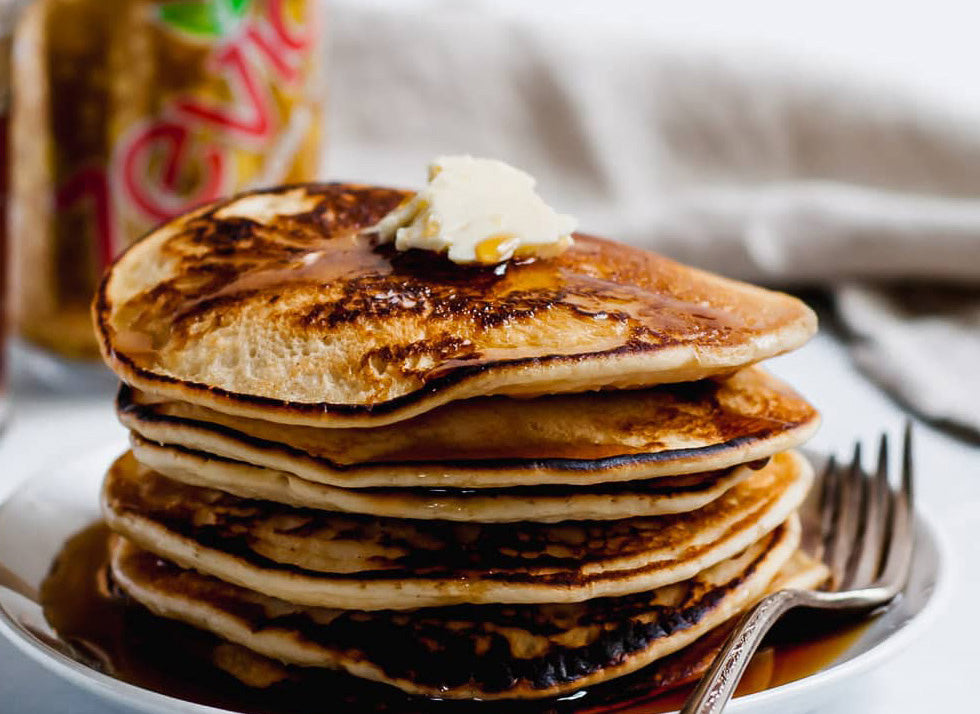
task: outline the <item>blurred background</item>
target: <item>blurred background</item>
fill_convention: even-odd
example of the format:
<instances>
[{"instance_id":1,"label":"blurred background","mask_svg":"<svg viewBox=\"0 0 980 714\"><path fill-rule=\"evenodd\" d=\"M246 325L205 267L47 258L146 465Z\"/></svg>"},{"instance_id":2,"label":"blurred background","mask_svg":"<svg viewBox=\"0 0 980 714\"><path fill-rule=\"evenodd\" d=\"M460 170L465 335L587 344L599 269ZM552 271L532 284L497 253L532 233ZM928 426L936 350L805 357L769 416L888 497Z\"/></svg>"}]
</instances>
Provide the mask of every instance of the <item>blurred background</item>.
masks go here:
<instances>
[{"instance_id":1,"label":"blurred background","mask_svg":"<svg viewBox=\"0 0 980 714\"><path fill-rule=\"evenodd\" d=\"M6 291L14 392L56 394L108 391L112 382L98 364L86 307L105 263L151 226L206 199L264 184L321 179L419 186L427 163L439 154L462 153L501 158L537 176L540 191L556 209L576 215L585 229L730 275L793 290L820 309L824 329L869 379L898 403L968 442L980 440L980 87L976 12L968 2L724 2L397 0L7 0L2 24L7 43L0 68L8 78Z\"/></svg>"}]
</instances>

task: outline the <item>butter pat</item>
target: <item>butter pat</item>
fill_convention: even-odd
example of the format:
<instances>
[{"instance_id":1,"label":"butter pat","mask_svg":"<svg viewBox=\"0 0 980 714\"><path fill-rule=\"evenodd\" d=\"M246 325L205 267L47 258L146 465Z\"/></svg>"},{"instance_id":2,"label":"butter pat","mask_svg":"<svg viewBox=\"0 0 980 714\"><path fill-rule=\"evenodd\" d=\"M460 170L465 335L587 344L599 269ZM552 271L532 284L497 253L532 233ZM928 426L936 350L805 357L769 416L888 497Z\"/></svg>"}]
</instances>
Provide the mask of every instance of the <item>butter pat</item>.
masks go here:
<instances>
[{"instance_id":1,"label":"butter pat","mask_svg":"<svg viewBox=\"0 0 980 714\"><path fill-rule=\"evenodd\" d=\"M383 242L394 242L397 250L420 249L446 253L450 260L463 264L496 264L514 257L548 257L559 254L571 245L576 222L572 217L557 213L535 193L535 181L530 175L501 161L467 156L448 156L436 159L429 167L428 185L416 195L386 215L373 229Z\"/></svg>"}]
</instances>

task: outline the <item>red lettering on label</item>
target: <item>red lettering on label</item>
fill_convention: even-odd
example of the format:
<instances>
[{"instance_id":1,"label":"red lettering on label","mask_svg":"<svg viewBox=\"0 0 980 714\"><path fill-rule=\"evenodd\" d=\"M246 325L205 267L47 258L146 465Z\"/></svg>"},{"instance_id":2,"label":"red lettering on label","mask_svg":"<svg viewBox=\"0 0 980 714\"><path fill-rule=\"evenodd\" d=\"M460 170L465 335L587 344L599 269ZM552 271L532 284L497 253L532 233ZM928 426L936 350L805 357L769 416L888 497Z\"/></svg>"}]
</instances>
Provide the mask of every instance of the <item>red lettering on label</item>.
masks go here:
<instances>
[{"instance_id":1,"label":"red lettering on label","mask_svg":"<svg viewBox=\"0 0 980 714\"><path fill-rule=\"evenodd\" d=\"M115 257L116 243L110 208L110 198L107 177L103 169L95 167L86 167L70 176L57 190L55 198L57 210L63 212L86 198L91 200L95 219L94 224L97 260L100 261L100 268L104 269Z\"/></svg>"},{"instance_id":2,"label":"red lettering on label","mask_svg":"<svg viewBox=\"0 0 980 714\"><path fill-rule=\"evenodd\" d=\"M214 200L221 195L224 181L224 158L220 150L212 146L205 147L200 156L202 176L198 190L190 195L179 192L178 180L187 174L188 162L187 153L191 138L189 130L185 126L169 122L152 125L135 136L122 155L122 175L124 188L128 196L144 214L157 221L167 220L202 203ZM150 169L150 160L155 151L165 151L158 187L153 186L154 178Z\"/></svg>"},{"instance_id":3,"label":"red lettering on label","mask_svg":"<svg viewBox=\"0 0 980 714\"><path fill-rule=\"evenodd\" d=\"M294 81L300 76L299 65L303 59L303 52L311 45L314 28L308 26L306 34L300 35L290 30L283 1L274 1L267 3L267 12L264 17L255 17L248 25L244 36L262 53L276 72L286 81ZM310 18L311 23L317 19L315 15Z\"/></svg>"},{"instance_id":4,"label":"red lettering on label","mask_svg":"<svg viewBox=\"0 0 980 714\"><path fill-rule=\"evenodd\" d=\"M312 47L317 28L308 23L297 22L290 15L285 0L265 0L265 12L255 13L247 20L242 32L229 42L216 45L208 63L210 70L228 85L229 101L206 102L191 94L177 97L166 103L161 113L168 119L150 120L146 126L134 128L116 148L112 164L112 188L123 195L108 198L121 199L120 206L131 205L146 219L156 222L165 221L201 203L214 200L230 187L229 163L234 160L236 145L251 150L263 151L287 117L280 117L273 96L274 77L286 82L300 81L306 50ZM203 142L201 129L206 127L214 136L213 142ZM192 179L196 188L189 191L185 183ZM107 201L105 214L112 215Z\"/></svg>"},{"instance_id":5,"label":"red lettering on label","mask_svg":"<svg viewBox=\"0 0 980 714\"><path fill-rule=\"evenodd\" d=\"M175 108L188 116L226 130L235 131L256 139L263 139L269 137L273 129L272 110L272 102L267 92L262 90L257 82L256 71L247 60L240 46L234 45L226 48L215 59L216 64L229 70L227 76L235 98L234 106L244 106L252 116L236 116L227 108L205 104L194 99L181 99L176 102Z\"/></svg>"},{"instance_id":6,"label":"red lettering on label","mask_svg":"<svg viewBox=\"0 0 980 714\"><path fill-rule=\"evenodd\" d=\"M268 18L279 39L287 46L293 50L300 51L306 49L311 43L311 33L316 28L308 28L307 34L295 34L288 26L288 21L286 15L284 0L268 0Z\"/></svg>"},{"instance_id":7,"label":"red lettering on label","mask_svg":"<svg viewBox=\"0 0 980 714\"><path fill-rule=\"evenodd\" d=\"M275 46L271 40L265 36L258 26L252 25L246 30L246 36L267 58L277 73L287 81L293 81L298 77L299 73L295 67L291 66L283 55L281 47Z\"/></svg>"}]
</instances>

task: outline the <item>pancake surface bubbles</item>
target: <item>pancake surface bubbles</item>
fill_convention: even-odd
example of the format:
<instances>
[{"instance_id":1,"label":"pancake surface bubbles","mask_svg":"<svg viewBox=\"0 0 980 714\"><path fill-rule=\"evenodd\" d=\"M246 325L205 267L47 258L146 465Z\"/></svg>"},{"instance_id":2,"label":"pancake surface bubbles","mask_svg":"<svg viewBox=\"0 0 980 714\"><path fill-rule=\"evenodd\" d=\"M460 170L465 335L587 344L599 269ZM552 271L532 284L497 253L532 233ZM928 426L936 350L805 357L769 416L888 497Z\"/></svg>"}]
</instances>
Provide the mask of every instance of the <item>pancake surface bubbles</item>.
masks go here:
<instances>
[{"instance_id":1,"label":"pancake surface bubbles","mask_svg":"<svg viewBox=\"0 0 980 714\"><path fill-rule=\"evenodd\" d=\"M97 329L106 361L125 381L139 388L232 413L286 423L341 426L390 424L456 399L494 394L531 395L686 381L727 372L799 346L816 330L813 313L795 298L707 274L646 252L583 235L558 258L512 262L497 269L462 267L425 251L398 252L363 231L410 195L399 191L343 185L322 185L276 189L244 195L173 220L130 249L108 272L94 304Z\"/></svg>"},{"instance_id":2,"label":"pancake surface bubbles","mask_svg":"<svg viewBox=\"0 0 980 714\"><path fill-rule=\"evenodd\" d=\"M113 577L123 590L158 614L188 622L278 661L309 667L340 668L358 676L392 684L410 693L447 698L538 698L557 695L629 673L684 646L761 597L778 571L793 555L801 534L795 516L738 554L701 571L682 583L617 598L600 598L577 604L500 606L490 605L429 608L406 612L340 610L297 606L188 570L182 570L120 538L113 544Z\"/></svg>"},{"instance_id":3,"label":"pancake surface bubbles","mask_svg":"<svg viewBox=\"0 0 980 714\"><path fill-rule=\"evenodd\" d=\"M803 457L787 451L710 503L691 513L610 521L499 524L461 523L369 517L293 508L271 502L241 499L220 491L177 483L139 465L130 453L120 458L107 475L102 506L110 527L145 548L179 564L288 601L311 605L368 609L398 609L462 603L563 603L642 591L678 582L744 549L786 520L802 501L813 477Z\"/></svg>"}]
</instances>

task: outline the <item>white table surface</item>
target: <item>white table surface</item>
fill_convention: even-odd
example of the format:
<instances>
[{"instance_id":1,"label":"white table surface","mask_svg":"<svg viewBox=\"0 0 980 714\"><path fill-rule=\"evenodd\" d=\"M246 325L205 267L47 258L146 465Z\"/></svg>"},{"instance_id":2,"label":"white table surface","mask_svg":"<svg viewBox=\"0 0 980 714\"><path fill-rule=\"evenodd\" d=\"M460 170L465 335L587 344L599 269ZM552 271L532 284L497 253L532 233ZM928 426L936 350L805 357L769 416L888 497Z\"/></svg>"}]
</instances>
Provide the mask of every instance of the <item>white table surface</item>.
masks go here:
<instances>
[{"instance_id":1,"label":"white table surface","mask_svg":"<svg viewBox=\"0 0 980 714\"><path fill-rule=\"evenodd\" d=\"M977 711L976 691L980 657L980 608L976 608L976 594L980 589L980 485L980 449L951 438L919 423L916 444L919 502L942 528L951 548L952 593L935 626L916 643L820 710L822 714L895 714L930 711ZM111 411L110 395L64 398L41 394L23 385L17 385L14 417L0 440L0 502L22 480L123 435ZM852 368L846 353L835 339L823 333L801 351L769 362L774 371L792 382L817 405L824 415L824 425L811 445L846 455L856 437L872 443L883 428L899 436L905 413ZM0 641L0 714L116 714L127 710L108 705L52 675L14 650L9 644Z\"/></svg>"}]
</instances>

